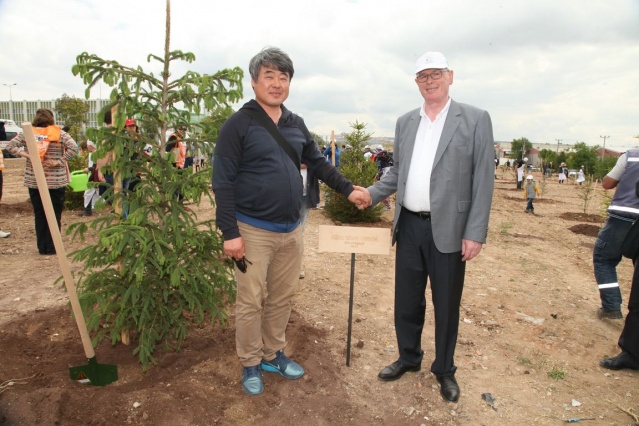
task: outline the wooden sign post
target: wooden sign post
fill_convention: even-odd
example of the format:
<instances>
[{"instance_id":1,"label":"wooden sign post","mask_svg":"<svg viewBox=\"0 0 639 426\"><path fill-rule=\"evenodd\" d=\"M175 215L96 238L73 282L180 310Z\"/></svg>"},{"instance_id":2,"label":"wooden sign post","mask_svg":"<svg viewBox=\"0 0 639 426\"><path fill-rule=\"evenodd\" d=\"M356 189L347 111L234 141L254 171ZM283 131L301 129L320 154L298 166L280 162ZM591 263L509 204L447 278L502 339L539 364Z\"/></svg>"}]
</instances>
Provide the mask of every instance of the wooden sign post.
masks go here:
<instances>
[{"instance_id":1,"label":"wooden sign post","mask_svg":"<svg viewBox=\"0 0 639 426\"><path fill-rule=\"evenodd\" d=\"M351 253L350 293L349 300L346 365L350 367L350 356L352 325L352 316L354 295L355 253L386 255L390 255L391 240L390 235L390 230L382 228L352 227L319 225L319 252L332 252Z\"/></svg>"}]
</instances>

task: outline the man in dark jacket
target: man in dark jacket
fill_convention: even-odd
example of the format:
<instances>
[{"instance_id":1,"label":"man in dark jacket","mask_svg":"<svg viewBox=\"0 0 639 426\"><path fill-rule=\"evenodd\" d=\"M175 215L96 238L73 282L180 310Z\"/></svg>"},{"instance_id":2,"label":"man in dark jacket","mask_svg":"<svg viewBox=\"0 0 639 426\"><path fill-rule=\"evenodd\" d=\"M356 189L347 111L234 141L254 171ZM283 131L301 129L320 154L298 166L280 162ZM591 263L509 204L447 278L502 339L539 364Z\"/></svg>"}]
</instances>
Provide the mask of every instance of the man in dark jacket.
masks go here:
<instances>
[{"instance_id":1,"label":"man in dark jacket","mask_svg":"<svg viewBox=\"0 0 639 426\"><path fill-rule=\"evenodd\" d=\"M303 240L299 217L303 191L299 163L307 164L311 172L333 189L357 203L362 202L362 193L343 177L319 152L303 120L283 106L283 102L287 99L294 70L292 62L287 54L276 48L266 48L250 60L249 69L255 97L229 118L221 128L215 150L213 170L213 189L216 201L216 222L224 237L224 253L236 261L237 296L236 301L236 349L243 367L242 388L251 396L263 392L262 370L277 373L288 379L297 379L304 374L303 368L284 354L286 343L285 331L290 315L291 303L299 278L303 249ZM282 148L274 137L278 131L290 148Z\"/></svg>"}]
</instances>

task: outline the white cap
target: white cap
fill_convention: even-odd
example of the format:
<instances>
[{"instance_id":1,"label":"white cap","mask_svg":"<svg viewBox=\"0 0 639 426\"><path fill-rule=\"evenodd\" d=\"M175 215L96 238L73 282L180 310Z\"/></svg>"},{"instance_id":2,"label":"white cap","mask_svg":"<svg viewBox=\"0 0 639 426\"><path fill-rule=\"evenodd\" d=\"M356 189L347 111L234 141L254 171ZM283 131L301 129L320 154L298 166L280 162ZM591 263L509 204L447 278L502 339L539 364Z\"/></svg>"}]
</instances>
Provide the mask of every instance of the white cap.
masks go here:
<instances>
[{"instance_id":1,"label":"white cap","mask_svg":"<svg viewBox=\"0 0 639 426\"><path fill-rule=\"evenodd\" d=\"M417 59L415 67L415 73L419 73L421 71L425 69L444 69L448 68L448 64L446 58L442 53L438 52L427 52L423 55Z\"/></svg>"},{"instance_id":2,"label":"white cap","mask_svg":"<svg viewBox=\"0 0 639 426\"><path fill-rule=\"evenodd\" d=\"M87 140L87 145L92 147L95 148L96 148L96 144L92 141L91 140Z\"/></svg>"},{"instance_id":3,"label":"white cap","mask_svg":"<svg viewBox=\"0 0 639 426\"><path fill-rule=\"evenodd\" d=\"M528 180L532 180L534 179L533 176L534 175L527 175L526 179Z\"/></svg>"},{"instance_id":4,"label":"white cap","mask_svg":"<svg viewBox=\"0 0 639 426\"><path fill-rule=\"evenodd\" d=\"M379 150L383 150L383 146L380 144L376 146L376 149Z\"/></svg>"},{"instance_id":5,"label":"white cap","mask_svg":"<svg viewBox=\"0 0 639 426\"><path fill-rule=\"evenodd\" d=\"M527 162L528 160L527 156L526 158L525 156L523 159L524 162Z\"/></svg>"}]
</instances>

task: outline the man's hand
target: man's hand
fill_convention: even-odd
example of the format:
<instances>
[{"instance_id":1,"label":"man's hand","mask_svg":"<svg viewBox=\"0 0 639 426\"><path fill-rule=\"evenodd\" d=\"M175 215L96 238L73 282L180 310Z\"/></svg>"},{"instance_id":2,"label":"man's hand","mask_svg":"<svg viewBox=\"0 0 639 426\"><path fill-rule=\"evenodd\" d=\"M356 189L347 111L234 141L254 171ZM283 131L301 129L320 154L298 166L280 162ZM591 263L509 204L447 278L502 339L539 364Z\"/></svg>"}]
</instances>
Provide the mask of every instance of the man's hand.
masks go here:
<instances>
[{"instance_id":1,"label":"man's hand","mask_svg":"<svg viewBox=\"0 0 639 426\"><path fill-rule=\"evenodd\" d=\"M245 253L245 249L243 239L242 237L238 237L224 242L224 254L232 258L236 259L240 259L244 257Z\"/></svg>"},{"instance_id":2,"label":"man's hand","mask_svg":"<svg viewBox=\"0 0 639 426\"><path fill-rule=\"evenodd\" d=\"M369 192L365 187L354 186L354 189L348 197L348 200L352 202L361 210L365 209L371 205L371 197Z\"/></svg>"},{"instance_id":3,"label":"man's hand","mask_svg":"<svg viewBox=\"0 0 639 426\"><path fill-rule=\"evenodd\" d=\"M468 261L474 259L478 255L482 248L482 243L470 240L462 239L462 261Z\"/></svg>"}]
</instances>

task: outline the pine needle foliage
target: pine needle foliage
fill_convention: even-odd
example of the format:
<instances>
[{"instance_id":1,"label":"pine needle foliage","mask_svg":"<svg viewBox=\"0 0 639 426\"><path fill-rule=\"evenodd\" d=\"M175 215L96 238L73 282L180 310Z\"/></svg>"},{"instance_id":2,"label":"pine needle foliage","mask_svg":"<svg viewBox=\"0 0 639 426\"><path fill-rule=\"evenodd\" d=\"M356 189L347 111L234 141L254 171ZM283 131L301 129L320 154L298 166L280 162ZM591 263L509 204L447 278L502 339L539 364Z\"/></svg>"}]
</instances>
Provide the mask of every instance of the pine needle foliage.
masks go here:
<instances>
[{"instance_id":1,"label":"pine needle foliage","mask_svg":"<svg viewBox=\"0 0 639 426\"><path fill-rule=\"evenodd\" d=\"M225 110L242 98L242 70L238 67L223 70L211 75L201 75L191 71L170 81L169 65L174 61L194 62L194 54L169 50L170 30L170 2L167 1L166 39L164 56L149 55L147 60L160 62L164 68L159 78L139 67L128 67L113 60L105 60L85 52L78 56L72 72L82 78L87 86L87 98L92 87L100 81L112 87L109 107L118 106L113 126L87 130L89 138L99 142L94 158L101 158L109 151L115 151L115 161L103 170L113 172L121 179L141 177L134 191L117 191L111 186L102 198L122 207L129 215L111 214L97 216L90 222L71 223L67 231L75 239L85 240L87 231L95 235L95 242L71 253L73 261L84 265L77 274L79 299L95 346L107 336L113 344L121 340L121 332L129 332L135 347L133 351L145 371L154 360L153 353L159 345L166 350L178 350L192 324L205 322L225 324L227 317L227 307L235 300L236 290L231 265L223 260L223 242L212 220L201 220L179 200L177 194L198 206L204 198L215 205L210 189L211 168L194 173L189 169L176 169L164 156L167 128L190 123L191 112L199 113L202 104L210 111ZM127 117L134 117L144 130L136 139L121 130ZM153 146L151 155L142 155L143 146ZM197 146L199 140L188 140Z\"/></svg>"},{"instance_id":2,"label":"pine needle foliage","mask_svg":"<svg viewBox=\"0 0 639 426\"><path fill-rule=\"evenodd\" d=\"M366 142L370 140L372 134L365 132L366 123L355 122L349 124L353 131L345 135L346 143L353 147L348 150L342 150L340 157L340 172L355 185L365 187L372 185L377 171L377 164L366 159L363 154L363 148ZM383 208L379 205L364 210L360 210L343 196L327 188L324 210L330 219L343 223L355 223L359 222L370 223L380 221Z\"/></svg>"}]
</instances>

